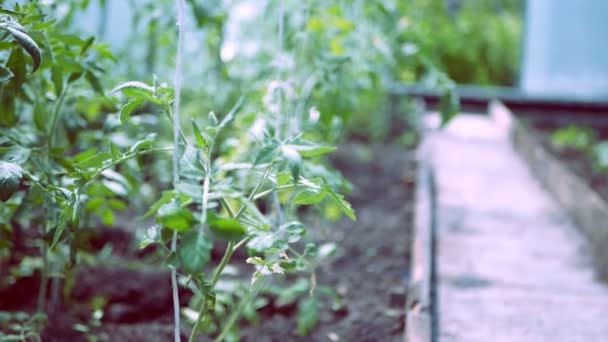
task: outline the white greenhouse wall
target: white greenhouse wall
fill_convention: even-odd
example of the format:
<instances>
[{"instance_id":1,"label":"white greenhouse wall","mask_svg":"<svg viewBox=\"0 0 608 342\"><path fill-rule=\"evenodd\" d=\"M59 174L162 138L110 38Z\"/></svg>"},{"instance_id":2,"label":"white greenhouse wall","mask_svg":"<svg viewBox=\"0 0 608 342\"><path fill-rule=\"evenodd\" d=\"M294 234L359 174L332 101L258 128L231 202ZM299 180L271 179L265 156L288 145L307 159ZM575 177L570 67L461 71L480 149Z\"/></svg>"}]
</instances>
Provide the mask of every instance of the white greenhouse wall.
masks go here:
<instances>
[{"instance_id":1,"label":"white greenhouse wall","mask_svg":"<svg viewBox=\"0 0 608 342\"><path fill-rule=\"evenodd\" d=\"M608 0L527 0L524 40L520 85L522 90L532 95L553 95L584 98L608 99L608 19Z\"/></svg>"}]
</instances>

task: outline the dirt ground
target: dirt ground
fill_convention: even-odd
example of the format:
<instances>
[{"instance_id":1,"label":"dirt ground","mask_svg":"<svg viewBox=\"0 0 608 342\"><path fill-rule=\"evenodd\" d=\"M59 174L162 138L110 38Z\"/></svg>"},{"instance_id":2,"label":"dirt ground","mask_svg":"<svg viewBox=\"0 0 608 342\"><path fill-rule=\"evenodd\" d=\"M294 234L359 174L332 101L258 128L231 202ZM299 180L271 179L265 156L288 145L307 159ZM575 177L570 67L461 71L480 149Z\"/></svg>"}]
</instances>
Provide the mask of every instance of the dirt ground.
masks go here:
<instances>
[{"instance_id":1,"label":"dirt ground","mask_svg":"<svg viewBox=\"0 0 608 342\"><path fill-rule=\"evenodd\" d=\"M554 146L551 141L551 134L560 127L556 125L539 124L531 123L531 127L537 136L540 142L555 156L560 159L576 174L587 182L591 188L598 192L605 200L608 200L608 182L607 171L603 171L593 167L590 157L583 152L572 149L559 149ZM608 130L604 129L600 130L594 130L597 136L603 139L608 139ZM584 125L582 127L594 128L590 126Z\"/></svg>"},{"instance_id":2,"label":"dirt ground","mask_svg":"<svg viewBox=\"0 0 608 342\"><path fill-rule=\"evenodd\" d=\"M295 310L275 310L271 307L260 310L261 325L242 327L243 341L401 341L404 325L403 311L409 263L409 243L412 215L415 172L415 162L412 152L401 146L391 144L375 145L349 143L340 147L331 161L354 184L354 190L347 197L357 212L357 221L353 222L345 218L325 229L327 239L338 243L340 249L331 262L317 269L317 283L338 289L344 298L341 308L324 307L319 323L310 336L297 336ZM103 326L95 334L110 341L170 341L172 337L172 310L169 274L159 268L142 268L114 265L105 265L79 270L70 306L59 306L50 316L42 341L86 341L85 335L73 331L73 324L87 321L89 311L82 306L96 296L108 297ZM22 279L20 284L7 289L0 289L0 311L31 311L35 304L38 282L36 277ZM128 258L140 257L131 247L132 237L116 231L98 241L102 246L104 238L117 242L114 250ZM184 289L181 294L182 304L186 303L191 293ZM189 330L185 327L181 330L185 339ZM319 227L312 227L311 232L320 231Z\"/></svg>"}]
</instances>

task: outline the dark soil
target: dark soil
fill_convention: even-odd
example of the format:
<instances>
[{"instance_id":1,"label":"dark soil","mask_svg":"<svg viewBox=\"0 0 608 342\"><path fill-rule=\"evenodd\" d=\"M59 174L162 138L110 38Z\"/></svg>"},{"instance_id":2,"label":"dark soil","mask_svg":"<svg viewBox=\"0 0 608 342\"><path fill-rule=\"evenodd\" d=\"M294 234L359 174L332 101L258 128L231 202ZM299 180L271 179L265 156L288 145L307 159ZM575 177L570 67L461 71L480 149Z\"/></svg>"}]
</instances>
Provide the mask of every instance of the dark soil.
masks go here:
<instances>
[{"instance_id":1,"label":"dark soil","mask_svg":"<svg viewBox=\"0 0 608 342\"><path fill-rule=\"evenodd\" d=\"M603 198L608 201L608 172L605 170L601 170L593 166L591 156L583 151L567 148L559 148L554 145L551 140L552 134L557 130L571 124L594 131L596 138L604 140L608 139L608 129L604 128L595 128L589 125L579 124L574 120L568 124L563 123L560 125L551 124L546 122L530 122L528 123L539 140L548 151L562 161L577 175L582 179Z\"/></svg>"},{"instance_id":2,"label":"dark soil","mask_svg":"<svg viewBox=\"0 0 608 342\"><path fill-rule=\"evenodd\" d=\"M353 222L345 218L334 224L319 224L311 227L312 237L337 242L340 249L330 262L317 269L317 284L334 287L343 297L343 305L337 309L325 304L318 324L310 336L297 336L295 310L280 310L269 306L260 311L261 325L242 328L243 341L399 341L403 340L405 295L409 264L409 241L412 217L415 170L415 161L412 152L403 147L395 145L373 145L352 143L341 146L332 161L354 185L354 191L347 197L357 211L357 221ZM69 303L59 304L49 315L49 322L43 336L43 341L86 341L86 336L73 330L74 323L85 323L89 319L90 309L87 304L95 297L101 296L107 298L103 326L95 333L108 341L172 341L172 307L169 275L159 267L137 267L109 261L102 266L83 267L77 273L75 286ZM0 311L19 311L30 312L34 310L39 277L35 276L20 279L14 286L0 288ZM132 235L123 231L106 232L95 239L92 248L100 249L105 241L113 241L120 258L141 264L149 253L137 253ZM186 304L191 294L186 289L181 292L182 303ZM308 214L308 222L320 222L312 214ZM182 330L183 338L187 338L188 330L185 326Z\"/></svg>"},{"instance_id":3,"label":"dark soil","mask_svg":"<svg viewBox=\"0 0 608 342\"><path fill-rule=\"evenodd\" d=\"M403 341L405 292L409 261L409 241L412 217L413 183L415 176L415 164L412 153L396 145L366 147L353 144L340 147L333 164L354 184L355 188L348 198L357 212L357 222L343 219L331 228L329 239L337 242L342 249L341 255L320 270L317 275L319 284L330 285L345 293L345 307L337 312L326 311L320 323L310 336L300 337L295 333L296 325L295 318L279 314L264 318L261 326L248 329L245 335L247 341L330 341L330 336L345 341ZM357 159L358 155L367 154L372 158L368 161Z\"/></svg>"}]
</instances>

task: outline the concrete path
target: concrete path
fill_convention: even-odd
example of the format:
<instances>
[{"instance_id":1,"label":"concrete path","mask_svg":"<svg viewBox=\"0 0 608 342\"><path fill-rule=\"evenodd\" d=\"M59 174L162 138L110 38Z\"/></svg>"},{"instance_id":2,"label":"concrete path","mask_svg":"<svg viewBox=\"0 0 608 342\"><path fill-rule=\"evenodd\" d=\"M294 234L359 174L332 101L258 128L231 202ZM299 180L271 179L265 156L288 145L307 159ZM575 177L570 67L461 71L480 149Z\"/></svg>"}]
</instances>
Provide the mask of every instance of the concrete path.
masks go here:
<instances>
[{"instance_id":1,"label":"concrete path","mask_svg":"<svg viewBox=\"0 0 608 342\"><path fill-rule=\"evenodd\" d=\"M426 141L437 184L436 268L437 284L437 334L439 342L464 341L468 342L531 341L608 341L608 287L595 280L583 238L560 208L534 178L524 163L512 149L505 130L488 117L461 115L443 131L431 133Z\"/></svg>"}]
</instances>

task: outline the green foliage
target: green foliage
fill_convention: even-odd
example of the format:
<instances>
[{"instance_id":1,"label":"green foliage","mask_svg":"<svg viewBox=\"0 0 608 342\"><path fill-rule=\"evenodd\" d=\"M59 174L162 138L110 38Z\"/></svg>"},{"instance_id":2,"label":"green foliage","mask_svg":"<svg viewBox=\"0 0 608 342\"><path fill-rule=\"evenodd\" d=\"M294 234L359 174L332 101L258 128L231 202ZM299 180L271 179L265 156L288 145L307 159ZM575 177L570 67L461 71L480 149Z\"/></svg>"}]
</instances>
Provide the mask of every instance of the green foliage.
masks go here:
<instances>
[{"instance_id":1,"label":"green foliage","mask_svg":"<svg viewBox=\"0 0 608 342\"><path fill-rule=\"evenodd\" d=\"M457 83L510 86L517 82L521 43L523 2L519 0L500 1L490 0L458 1L455 7L449 9L446 1L415 0L403 3L405 16L401 18L398 27L402 28L407 41L402 47L405 53L413 57L422 56L428 59ZM411 81L417 73L412 74L410 68L404 68L400 74L403 79ZM417 74L423 71L418 66Z\"/></svg>"},{"instance_id":2,"label":"green foliage","mask_svg":"<svg viewBox=\"0 0 608 342\"><path fill-rule=\"evenodd\" d=\"M298 307L298 313L297 328L298 334L303 335L308 335L310 332L316 325L320 317L319 311L320 307L319 303L317 299L312 297L303 301Z\"/></svg>"},{"instance_id":3,"label":"green foliage","mask_svg":"<svg viewBox=\"0 0 608 342\"><path fill-rule=\"evenodd\" d=\"M205 267L210 260L210 253L212 245L211 241L204 234L199 231L194 231L185 236L182 244L178 250L178 254L186 274L197 274L203 271Z\"/></svg>"},{"instance_id":4,"label":"green foliage","mask_svg":"<svg viewBox=\"0 0 608 342\"><path fill-rule=\"evenodd\" d=\"M3 29L9 32L20 45L25 49L32 59L32 63L33 71L35 71L39 68L41 61L41 51L36 42L27 34L27 30L12 17L8 15L4 14L0 14L0 29Z\"/></svg>"},{"instance_id":5,"label":"green foliage","mask_svg":"<svg viewBox=\"0 0 608 342\"><path fill-rule=\"evenodd\" d=\"M598 139L591 128L572 125L554 131L551 136L551 145L562 152L575 151L579 153L584 157L589 158L593 168L598 172L608 172L608 141Z\"/></svg>"},{"instance_id":6,"label":"green foliage","mask_svg":"<svg viewBox=\"0 0 608 342\"><path fill-rule=\"evenodd\" d=\"M215 237L222 240L237 241L245 237L247 233L247 228L236 219L220 217L213 217L208 220L208 224Z\"/></svg>"},{"instance_id":7,"label":"green foliage","mask_svg":"<svg viewBox=\"0 0 608 342\"><path fill-rule=\"evenodd\" d=\"M11 312L0 311L0 340L5 341L17 341L40 340L39 330L46 324L46 318L44 315L40 314L30 316L24 312L11 313Z\"/></svg>"},{"instance_id":8,"label":"green foliage","mask_svg":"<svg viewBox=\"0 0 608 342\"><path fill-rule=\"evenodd\" d=\"M568 148L579 150L584 150L588 148L592 143L594 139L593 135L591 130L584 128L572 125L568 126L568 127L554 131L551 137L551 141L554 146L561 149Z\"/></svg>"},{"instance_id":9,"label":"green foliage","mask_svg":"<svg viewBox=\"0 0 608 342\"><path fill-rule=\"evenodd\" d=\"M593 156L593 160L595 168L603 172L608 172L608 141L602 141L593 145L592 150Z\"/></svg>"},{"instance_id":10,"label":"green foliage","mask_svg":"<svg viewBox=\"0 0 608 342\"><path fill-rule=\"evenodd\" d=\"M185 209L178 205L174 200L169 203L165 204L158 209L157 216L157 220L163 227L181 232L185 231L190 230L196 221L193 215L189 210Z\"/></svg>"},{"instance_id":11,"label":"green foliage","mask_svg":"<svg viewBox=\"0 0 608 342\"><path fill-rule=\"evenodd\" d=\"M22 168L18 165L14 163L10 162L0 161L0 200L5 203L17 190L21 181L23 174Z\"/></svg>"},{"instance_id":12,"label":"green foliage","mask_svg":"<svg viewBox=\"0 0 608 342\"><path fill-rule=\"evenodd\" d=\"M115 55L95 37L83 35L73 21L91 1L66 1L64 11L59 14L51 1L4 8L0 15L0 175L0 225L2 237L16 227L31 230L27 245L40 246L39 255L28 256L29 272L40 271L41 279L37 310L42 313L48 309L46 291L51 270L64 270L66 279L82 259L91 260L83 235L83 227L123 225L145 230L140 247L156 245L159 256L179 279L175 284L186 284L195 295L186 314L194 325L191 339L201 332L221 338L238 338L238 319L242 316L255 322L255 310L265 303L259 296L271 279L296 278L303 274L314 279L314 270L340 247L330 243L312 244L299 214L301 206L312 206L315 212L336 220L341 214L355 221L355 211L342 194L349 189L348 182L326 162L345 125L367 128L386 120L389 86L396 81L427 81L447 94L444 107L446 121L456 113L458 101L452 81L425 55L410 59L411 51L402 49L402 44L426 42L429 35L414 33L398 25L408 14L408 5L391 1L267 1L258 16L241 25L258 49L252 54L221 55L233 4L224 0L210 3L188 1L188 8L196 23L195 31L205 37L184 61L205 61L185 64L183 74L173 75L173 59L182 60L176 49L173 1L143 1L136 11L133 27L145 26L146 30L131 30L128 49ZM298 301L298 332L306 335L316 325L323 302L314 281L293 286L278 295L285 303L308 293L308 298ZM230 264L238 249L246 249L252 276L227 287ZM101 321L102 304L93 307L94 319L73 327L90 338ZM211 258L211 248L225 245L224 256L216 263ZM147 51L144 63L133 56L138 47ZM128 219L132 217L155 218L152 223ZM124 211L127 222L118 221L117 211ZM0 257L11 247L10 243L0 246ZM175 78L174 86L160 81ZM73 285L65 281L65 293ZM183 77L183 95L179 81Z\"/></svg>"}]
</instances>

